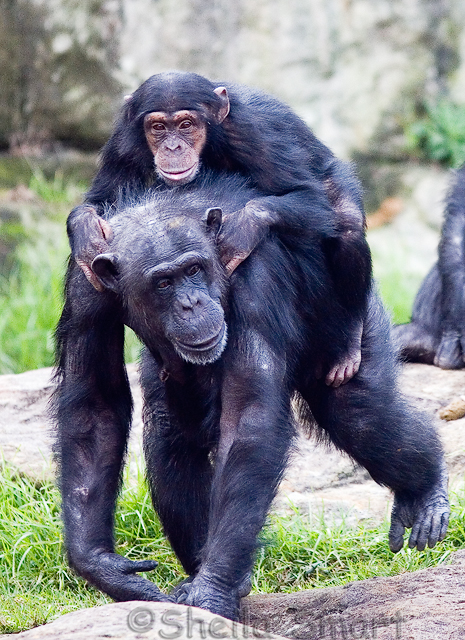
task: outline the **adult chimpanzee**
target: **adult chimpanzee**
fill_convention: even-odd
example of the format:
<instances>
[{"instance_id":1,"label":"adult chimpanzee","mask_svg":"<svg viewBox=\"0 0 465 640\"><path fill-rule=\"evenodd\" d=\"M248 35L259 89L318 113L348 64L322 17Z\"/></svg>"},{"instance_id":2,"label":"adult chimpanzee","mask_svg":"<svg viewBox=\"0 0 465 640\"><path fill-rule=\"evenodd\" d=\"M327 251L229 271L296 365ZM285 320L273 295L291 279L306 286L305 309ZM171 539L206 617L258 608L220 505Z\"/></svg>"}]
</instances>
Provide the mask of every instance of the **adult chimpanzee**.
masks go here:
<instances>
[{"instance_id":1,"label":"adult chimpanzee","mask_svg":"<svg viewBox=\"0 0 465 640\"><path fill-rule=\"evenodd\" d=\"M315 178L323 185L331 205L328 212L341 232L332 249L330 267L335 274L336 292L344 306L361 318L368 293L371 271L370 253L364 237L364 216L359 185L349 166L338 160L288 107L272 97L239 85L218 86L201 76L190 73L163 73L149 78L127 100L111 137L103 150L100 169L87 196L87 203L76 208L70 215L68 226L73 254L94 286L101 286L91 271L91 261L100 251L101 231L98 218L88 220L87 213L90 204L100 215L106 207L115 203L122 192L144 192L149 186L170 187L189 183L206 169L234 172L244 176L262 192L233 216L225 217L219 242L222 261L230 272L250 254L277 216L286 215L286 224L300 226L293 212L311 204L311 185ZM351 377L359 367L361 326L359 322L347 350L327 374L327 383L337 386Z\"/></svg>"},{"instance_id":2,"label":"adult chimpanzee","mask_svg":"<svg viewBox=\"0 0 465 640\"><path fill-rule=\"evenodd\" d=\"M66 539L70 562L80 574L115 599L166 599L153 583L133 573L153 568L154 562L132 562L114 553L112 526L114 508L131 414L131 397L123 362L123 323L133 328L146 346L140 371L144 396L144 446L153 501L170 542L192 581L181 588L179 600L235 619L240 598L252 566L257 537L285 467L295 430L291 416L291 396L299 394L302 417L312 415L325 437L367 469L375 480L393 489L395 495L389 543L394 552L402 548L405 527L412 527L409 545L421 549L444 537L448 518L447 482L440 442L429 420L408 409L395 386L395 363L389 339L389 324L377 296L372 292L363 317L362 360L358 373L346 384L333 389L320 380L321 370L332 366L346 350L352 327L360 320L340 303L326 259L326 244L341 235L328 212L329 204L321 186L315 181L311 202L293 203L295 219L291 229L281 224L285 214L227 280L216 254L215 241L223 214L233 215L257 195L234 177L207 176L196 188L155 192L153 199L120 211L108 220L102 219L101 247L106 249L90 264L103 292L96 291L73 262L68 275L66 304L57 333L59 341L59 383L55 398L59 430L58 446ZM91 226L96 212L88 211Z\"/></svg>"},{"instance_id":3,"label":"adult chimpanzee","mask_svg":"<svg viewBox=\"0 0 465 640\"><path fill-rule=\"evenodd\" d=\"M416 296L413 308L411 323L395 326L394 334L404 358L409 361L433 364L445 369L457 369L465 366L465 164L456 174L447 202L445 217L438 250L438 260L424 280Z\"/></svg>"}]
</instances>

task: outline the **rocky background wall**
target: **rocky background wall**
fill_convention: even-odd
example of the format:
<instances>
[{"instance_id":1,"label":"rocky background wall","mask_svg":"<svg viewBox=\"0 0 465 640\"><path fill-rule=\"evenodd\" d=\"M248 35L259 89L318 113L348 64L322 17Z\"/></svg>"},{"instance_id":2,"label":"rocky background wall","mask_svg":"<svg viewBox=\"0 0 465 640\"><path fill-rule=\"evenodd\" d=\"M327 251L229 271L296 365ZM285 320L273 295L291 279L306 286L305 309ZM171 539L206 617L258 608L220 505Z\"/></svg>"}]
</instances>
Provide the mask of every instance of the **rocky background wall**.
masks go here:
<instances>
[{"instance_id":1,"label":"rocky background wall","mask_svg":"<svg viewBox=\"0 0 465 640\"><path fill-rule=\"evenodd\" d=\"M291 105L341 158L355 159L365 190L367 212L373 212L390 197L395 196L394 211L403 213L389 229L373 232L371 242L376 261L383 265L385 246L393 247L401 237L398 249L403 272L417 284L434 260L448 175L444 168L419 162L406 150L405 127L417 119L426 102L446 98L465 105L465 2L457 0L188 0L0 0L0 150L35 155L68 147L95 151L105 142L124 94L130 92L151 74L170 69L192 70L214 79L238 81L270 91Z\"/></svg>"},{"instance_id":2,"label":"rocky background wall","mask_svg":"<svg viewBox=\"0 0 465 640\"><path fill-rule=\"evenodd\" d=\"M342 157L351 157L356 152L398 159L403 154L402 127L412 116L420 101L446 93L465 102L465 6L462 0L253 0L176 0L0 0L0 141L4 147L26 137L59 140L85 147L99 146L108 133L114 111L123 93L131 90L151 74L168 69L192 70L213 78L226 79L255 85L275 94L293 106L325 141Z\"/></svg>"}]
</instances>

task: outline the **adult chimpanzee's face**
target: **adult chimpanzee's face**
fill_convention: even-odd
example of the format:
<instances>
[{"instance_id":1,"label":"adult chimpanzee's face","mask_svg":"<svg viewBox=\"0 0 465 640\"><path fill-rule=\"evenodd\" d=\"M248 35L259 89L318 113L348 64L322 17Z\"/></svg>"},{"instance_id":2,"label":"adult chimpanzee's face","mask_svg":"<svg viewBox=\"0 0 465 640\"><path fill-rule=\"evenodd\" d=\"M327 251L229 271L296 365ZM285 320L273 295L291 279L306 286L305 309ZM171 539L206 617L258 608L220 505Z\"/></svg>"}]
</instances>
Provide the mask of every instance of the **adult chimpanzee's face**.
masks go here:
<instances>
[{"instance_id":1,"label":"adult chimpanzee's face","mask_svg":"<svg viewBox=\"0 0 465 640\"><path fill-rule=\"evenodd\" d=\"M170 260L156 265L144 274L146 285L145 305L150 305L150 311L157 314L162 326L164 337L168 339L182 358L197 365L215 361L221 354L226 344L226 327L223 309L220 303L219 291L212 281L212 266L208 255L195 251L188 251Z\"/></svg>"},{"instance_id":2,"label":"adult chimpanzee's face","mask_svg":"<svg viewBox=\"0 0 465 640\"><path fill-rule=\"evenodd\" d=\"M221 213L219 209L210 209L205 221L192 220L181 216L170 218L162 222L158 220L142 222L131 217L117 216L112 223L114 237L109 247L113 252L97 256L92 263L92 269L103 286L118 293L122 298L126 312L126 322L150 349L158 350L168 341L184 360L197 364L206 364L217 360L225 348L227 337L227 331L222 303L223 287L222 271L217 259L211 230L213 225L218 226Z\"/></svg>"},{"instance_id":3,"label":"adult chimpanzee's face","mask_svg":"<svg viewBox=\"0 0 465 640\"><path fill-rule=\"evenodd\" d=\"M187 184L196 176L200 163L200 156L206 141L207 134L205 122L196 111L182 110L174 113L154 112L147 114L144 119L144 129L147 143L154 157L155 164L159 177L170 186Z\"/></svg>"}]
</instances>

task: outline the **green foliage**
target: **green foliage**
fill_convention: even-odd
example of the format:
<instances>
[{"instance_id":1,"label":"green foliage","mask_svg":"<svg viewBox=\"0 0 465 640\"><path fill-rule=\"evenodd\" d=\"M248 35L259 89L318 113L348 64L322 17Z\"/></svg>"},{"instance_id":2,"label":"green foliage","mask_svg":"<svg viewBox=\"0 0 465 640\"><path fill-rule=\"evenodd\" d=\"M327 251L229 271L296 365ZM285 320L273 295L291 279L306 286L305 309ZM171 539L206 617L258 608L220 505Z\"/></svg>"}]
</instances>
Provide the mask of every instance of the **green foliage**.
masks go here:
<instances>
[{"instance_id":1,"label":"green foliage","mask_svg":"<svg viewBox=\"0 0 465 640\"><path fill-rule=\"evenodd\" d=\"M308 588L333 586L377 576L388 576L447 563L453 550L465 547L465 491L461 490L453 499L452 517L447 539L434 548L419 552L405 548L396 555L390 553L387 543L388 520L376 527L337 525L330 525L322 515L313 520L296 511L289 516L272 515L263 533L262 544L258 552L253 581L253 592L290 592ZM70 570L63 553L62 531L58 491L52 483L37 483L4 467L0 472L0 633L11 633L44 623L72 610L109 603L107 597L87 585ZM162 533L160 524L153 511L142 472L137 477L126 483L119 500L116 518L117 551L132 559L155 559L160 563L156 571L145 575L154 580L165 592L185 576Z\"/></svg>"},{"instance_id":2,"label":"green foliage","mask_svg":"<svg viewBox=\"0 0 465 640\"><path fill-rule=\"evenodd\" d=\"M8 260L9 268L0 273L0 373L19 373L27 370L54 365L54 331L60 315L63 301L62 292L67 259L69 252L65 223L69 211L82 197L86 185L82 183L66 179L60 171L55 172L53 179L47 179L41 169L32 166L29 187L40 199L40 207L26 208L22 218L3 223L2 230L4 236L15 237L18 241ZM140 349L140 343L131 331L126 331L126 361L133 362L137 360Z\"/></svg>"},{"instance_id":3,"label":"green foliage","mask_svg":"<svg viewBox=\"0 0 465 640\"><path fill-rule=\"evenodd\" d=\"M465 161L465 105L459 105L444 99L434 104L426 104L424 117L406 127L406 134L408 150L427 160L433 160L450 167L457 168Z\"/></svg>"},{"instance_id":4,"label":"green foliage","mask_svg":"<svg viewBox=\"0 0 465 640\"><path fill-rule=\"evenodd\" d=\"M62 247L58 246L55 251L50 245L52 239L36 241L33 246L29 244L21 245L17 251L17 259L8 277L3 276L0 280L0 373L16 373L45 366L52 366L54 357L54 345L53 334L61 307L62 280L65 269Z\"/></svg>"}]
</instances>

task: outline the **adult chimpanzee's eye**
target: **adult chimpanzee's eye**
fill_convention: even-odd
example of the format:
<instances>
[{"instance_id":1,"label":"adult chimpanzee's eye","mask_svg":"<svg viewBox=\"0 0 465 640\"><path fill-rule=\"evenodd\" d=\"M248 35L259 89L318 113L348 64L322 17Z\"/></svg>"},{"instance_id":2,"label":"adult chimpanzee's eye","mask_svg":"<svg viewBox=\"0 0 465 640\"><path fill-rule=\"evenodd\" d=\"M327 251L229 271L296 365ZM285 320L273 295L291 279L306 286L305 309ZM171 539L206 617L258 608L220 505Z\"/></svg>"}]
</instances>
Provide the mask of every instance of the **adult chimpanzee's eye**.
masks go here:
<instances>
[{"instance_id":1,"label":"adult chimpanzee's eye","mask_svg":"<svg viewBox=\"0 0 465 640\"><path fill-rule=\"evenodd\" d=\"M180 129L189 129L193 125L192 121L188 120L185 120L181 122L179 126Z\"/></svg>"},{"instance_id":2,"label":"adult chimpanzee's eye","mask_svg":"<svg viewBox=\"0 0 465 640\"><path fill-rule=\"evenodd\" d=\"M196 264L192 264L186 271L187 275L191 277L196 275L200 270L200 265Z\"/></svg>"},{"instance_id":3,"label":"adult chimpanzee's eye","mask_svg":"<svg viewBox=\"0 0 465 640\"><path fill-rule=\"evenodd\" d=\"M171 281L168 279L162 279L158 281L156 285L158 289L162 289L160 290L166 289L171 286Z\"/></svg>"},{"instance_id":4,"label":"adult chimpanzee's eye","mask_svg":"<svg viewBox=\"0 0 465 640\"><path fill-rule=\"evenodd\" d=\"M166 128L164 124L157 122L153 122L155 123L152 123L151 127L153 131L158 132L164 131Z\"/></svg>"}]
</instances>

